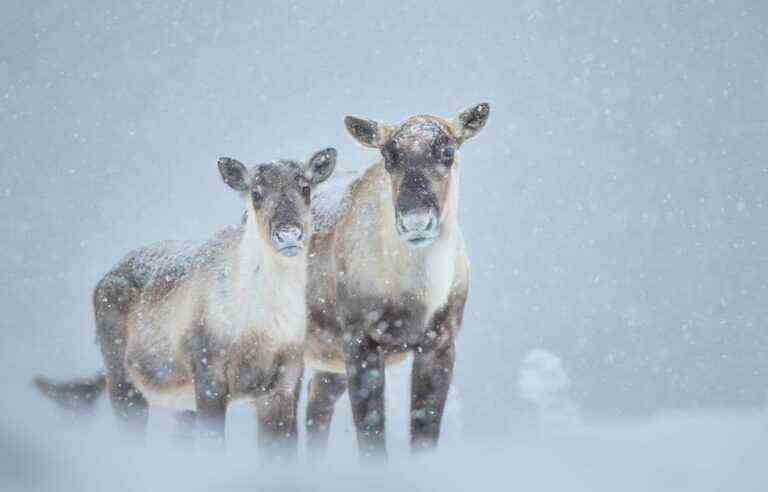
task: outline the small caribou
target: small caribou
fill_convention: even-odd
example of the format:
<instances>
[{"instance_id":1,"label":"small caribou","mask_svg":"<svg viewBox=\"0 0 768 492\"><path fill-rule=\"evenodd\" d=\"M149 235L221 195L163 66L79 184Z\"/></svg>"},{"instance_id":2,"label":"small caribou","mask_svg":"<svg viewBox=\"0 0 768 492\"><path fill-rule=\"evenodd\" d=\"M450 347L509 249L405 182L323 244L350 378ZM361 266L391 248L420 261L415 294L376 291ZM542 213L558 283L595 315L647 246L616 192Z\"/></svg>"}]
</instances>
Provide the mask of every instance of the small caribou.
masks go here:
<instances>
[{"instance_id":1,"label":"small caribou","mask_svg":"<svg viewBox=\"0 0 768 492\"><path fill-rule=\"evenodd\" d=\"M106 375L60 384L38 376L35 383L44 393L66 406L88 406L106 386L117 419L133 431L144 432L150 404L182 410L204 436L223 442L227 404L238 397L254 401L258 421L259 446L285 447L290 455L295 453L297 438L296 409L304 365L303 355L307 321L305 294L307 279L307 256L305 247L310 231L310 189L330 176L336 164L336 150L329 148L315 153L306 163L285 160L249 167L231 158L221 158L217 163L224 182L242 196L246 211L241 225L223 230L201 246L169 241L142 248L129 254L98 283L93 296L97 334L105 363Z\"/></svg>"},{"instance_id":2,"label":"small caribou","mask_svg":"<svg viewBox=\"0 0 768 492\"><path fill-rule=\"evenodd\" d=\"M386 363L402 361L410 350L414 355L411 383L411 445L413 450L431 448L437 445L443 411L453 373L456 336L460 328L469 285L469 266L458 218L459 168L457 149L484 127L491 107L484 102L462 112L452 121L426 115L412 117L396 126L350 116L345 121L349 133L362 145L380 150L382 158L344 190L336 207L326 205L334 200L319 190L313 205L315 231L310 244L308 299L309 320L306 361L316 371L310 383L306 425L310 449L321 456L325 451L335 403L348 387L360 451L363 457L386 457L384 388Z\"/></svg>"}]
</instances>

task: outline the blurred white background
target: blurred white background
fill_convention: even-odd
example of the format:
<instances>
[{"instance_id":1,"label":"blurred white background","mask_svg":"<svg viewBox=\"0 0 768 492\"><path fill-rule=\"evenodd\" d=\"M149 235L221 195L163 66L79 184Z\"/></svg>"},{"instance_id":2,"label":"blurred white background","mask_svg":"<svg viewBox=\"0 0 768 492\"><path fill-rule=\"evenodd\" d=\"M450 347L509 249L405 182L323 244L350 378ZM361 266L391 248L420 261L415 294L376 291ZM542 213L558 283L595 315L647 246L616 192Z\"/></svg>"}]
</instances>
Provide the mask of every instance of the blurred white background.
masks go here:
<instances>
[{"instance_id":1,"label":"blurred white background","mask_svg":"<svg viewBox=\"0 0 768 492\"><path fill-rule=\"evenodd\" d=\"M302 158L325 145L338 147L341 171L368 166L378 155L357 147L344 131L343 116L353 114L395 122L418 112L449 116L476 102L491 101L491 118L485 130L462 149L462 225L470 250L473 280L445 430L445 446L432 465L407 466L407 367L396 368L389 379L391 469L403 472L390 487L461 488L474 473L487 472L480 484L495 488L557 488L631 490L718 490L718 476L744 481L728 490L747 490L768 480L754 455L766 455L764 415L768 385L768 163L768 4L757 1L528 0L520 2L265 2L45 1L3 0L0 10L0 381L0 472L14 488L62 487L63 480L99 490L95 477L106 481L149 465L151 478L185 475L181 458L156 468L166 454L124 455L116 451L106 402L93 424L74 427L32 391L28 381L37 371L64 377L93 372L101 366L90 309L91 290L102 274L131 248L162 239L201 239L240 218L239 202L220 182L214 162L223 154L254 163L279 157ZM541 435L540 406L520 392L521 364L531 349L551 353L568 384L568 404L580 415L555 436ZM220 469L228 474L257 462L250 450L252 423L246 407L232 412L233 452ZM345 398L334 426L332 457L354 475L354 439ZM305 469L302 483L345 489L345 480L314 481ZM213 471L209 482L192 473L188 487L225 482ZM117 480L128 489L146 488L147 483Z\"/></svg>"}]
</instances>

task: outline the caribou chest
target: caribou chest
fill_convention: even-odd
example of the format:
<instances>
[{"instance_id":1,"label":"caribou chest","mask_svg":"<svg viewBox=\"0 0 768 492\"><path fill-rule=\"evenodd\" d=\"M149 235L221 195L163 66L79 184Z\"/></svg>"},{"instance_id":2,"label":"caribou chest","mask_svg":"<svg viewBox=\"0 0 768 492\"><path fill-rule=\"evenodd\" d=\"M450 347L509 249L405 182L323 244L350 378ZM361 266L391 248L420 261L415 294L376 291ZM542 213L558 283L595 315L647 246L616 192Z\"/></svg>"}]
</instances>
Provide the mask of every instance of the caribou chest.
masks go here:
<instances>
[{"instance_id":1,"label":"caribou chest","mask_svg":"<svg viewBox=\"0 0 768 492\"><path fill-rule=\"evenodd\" d=\"M455 274L456 244L451 236L440 238L428 247L421 249L412 249L403 244L393 243L375 260L366 261L367 268L356 271L352 283L341 281L340 290L345 307L345 324L353 329L362 326L371 338L392 350L405 349L422 340L429 321L437 310L445 306L449 296Z\"/></svg>"},{"instance_id":2,"label":"caribou chest","mask_svg":"<svg viewBox=\"0 0 768 492\"><path fill-rule=\"evenodd\" d=\"M243 247L239 255L230 263L221 265L215 278L207 309L209 329L224 340L233 341L243 338L250 339L255 335L258 339L270 344L279 345L301 343L306 329L306 312L304 300L304 293L306 286L306 264L298 260L296 265L287 268L283 268L270 264L262 254L254 253Z\"/></svg>"}]
</instances>

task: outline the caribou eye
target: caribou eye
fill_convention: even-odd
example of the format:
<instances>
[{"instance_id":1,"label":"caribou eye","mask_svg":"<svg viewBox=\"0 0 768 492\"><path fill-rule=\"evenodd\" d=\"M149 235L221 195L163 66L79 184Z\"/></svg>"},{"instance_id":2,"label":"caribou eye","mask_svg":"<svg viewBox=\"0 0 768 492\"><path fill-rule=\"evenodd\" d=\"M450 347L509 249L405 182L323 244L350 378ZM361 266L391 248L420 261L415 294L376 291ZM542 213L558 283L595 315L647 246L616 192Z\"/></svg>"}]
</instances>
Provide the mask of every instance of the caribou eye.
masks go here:
<instances>
[{"instance_id":1,"label":"caribou eye","mask_svg":"<svg viewBox=\"0 0 768 492\"><path fill-rule=\"evenodd\" d=\"M389 172L394 172L399 166L399 162L397 156L394 152L386 150L388 151L381 151L384 157L385 169Z\"/></svg>"},{"instance_id":2,"label":"caribou eye","mask_svg":"<svg viewBox=\"0 0 768 492\"><path fill-rule=\"evenodd\" d=\"M252 191L251 195L254 206L258 208L260 205L263 199L263 193L258 189Z\"/></svg>"}]
</instances>

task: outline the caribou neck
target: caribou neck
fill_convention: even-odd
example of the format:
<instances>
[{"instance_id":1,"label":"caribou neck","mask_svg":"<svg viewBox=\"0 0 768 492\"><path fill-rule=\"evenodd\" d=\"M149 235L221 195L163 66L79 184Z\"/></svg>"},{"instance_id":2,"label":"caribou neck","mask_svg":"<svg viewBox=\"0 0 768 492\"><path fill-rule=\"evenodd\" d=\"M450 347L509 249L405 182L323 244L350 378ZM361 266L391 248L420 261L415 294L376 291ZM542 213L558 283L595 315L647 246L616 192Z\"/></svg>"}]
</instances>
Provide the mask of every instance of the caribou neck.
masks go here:
<instances>
[{"instance_id":1,"label":"caribou neck","mask_svg":"<svg viewBox=\"0 0 768 492\"><path fill-rule=\"evenodd\" d=\"M245 223L241 226L243 230L238 247L237 258L237 272L239 285L243 288L249 288L261 282L273 282L276 278L272 275L280 271L279 275L289 275L293 278L306 279L306 256L303 252L298 257L287 258L281 257L271 246L268 239L263 237L255 218L255 213L249 209Z\"/></svg>"}]
</instances>

